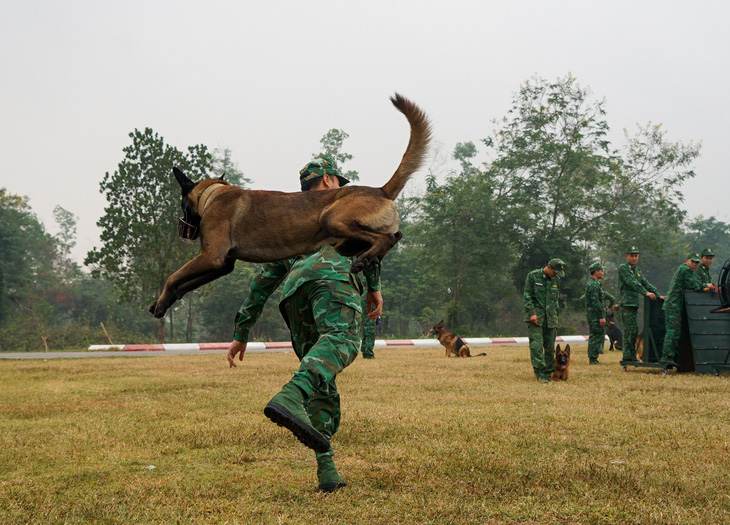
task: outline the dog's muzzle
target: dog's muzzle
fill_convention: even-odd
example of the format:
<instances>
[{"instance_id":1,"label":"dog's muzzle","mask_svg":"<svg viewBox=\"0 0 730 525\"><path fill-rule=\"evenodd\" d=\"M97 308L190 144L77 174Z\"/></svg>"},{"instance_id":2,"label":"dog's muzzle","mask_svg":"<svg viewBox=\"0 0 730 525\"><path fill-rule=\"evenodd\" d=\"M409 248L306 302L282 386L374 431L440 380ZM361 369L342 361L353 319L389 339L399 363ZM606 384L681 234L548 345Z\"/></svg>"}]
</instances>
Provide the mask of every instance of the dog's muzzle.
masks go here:
<instances>
[{"instance_id":1,"label":"dog's muzzle","mask_svg":"<svg viewBox=\"0 0 730 525\"><path fill-rule=\"evenodd\" d=\"M200 236L200 228L197 226L186 221L185 217L179 218L177 227L179 236L184 243L191 244Z\"/></svg>"}]
</instances>

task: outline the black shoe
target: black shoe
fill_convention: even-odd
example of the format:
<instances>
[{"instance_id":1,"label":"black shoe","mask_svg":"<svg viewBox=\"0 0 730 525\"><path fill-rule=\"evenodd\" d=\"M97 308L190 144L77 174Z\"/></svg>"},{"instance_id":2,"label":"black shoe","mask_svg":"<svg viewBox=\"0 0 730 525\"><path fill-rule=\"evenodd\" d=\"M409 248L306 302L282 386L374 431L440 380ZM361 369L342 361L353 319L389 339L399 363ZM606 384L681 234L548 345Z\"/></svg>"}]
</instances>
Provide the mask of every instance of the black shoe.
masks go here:
<instances>
[{"instance_id":1,"label":"black shoe","mask_svg":"<svg viewBox=\"0 0 730 525\"><path fill-rule=\"evenodd\" d=\"M347 486L346 482L343 480L337 482L331 483L320 484L318 488L320 492L327 493L331 493L336 491Z\"/></svg>"},{"instance_id":2,"label":"black shoe","mask_svg":"<svg viewBox=\"0 0 730 525\"><path fill-rule=\"evenodd\" d=\"M596 365L600 364L598 360L599 359L590 359L589 361L589 365Z\"/></svg>"}]
</instances>

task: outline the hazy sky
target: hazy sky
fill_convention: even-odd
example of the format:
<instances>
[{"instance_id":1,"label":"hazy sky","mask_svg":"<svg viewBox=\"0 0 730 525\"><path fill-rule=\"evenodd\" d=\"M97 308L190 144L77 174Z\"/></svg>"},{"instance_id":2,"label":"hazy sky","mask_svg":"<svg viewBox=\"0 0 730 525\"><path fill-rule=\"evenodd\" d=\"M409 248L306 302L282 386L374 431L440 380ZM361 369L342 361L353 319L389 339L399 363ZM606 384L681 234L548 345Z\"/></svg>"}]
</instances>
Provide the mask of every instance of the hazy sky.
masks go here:
<instances>
[{"instance_id":1,"label":"hazy sky","mask_svg":"<svg viewBox=\"0 0 730 525\"><path fill-rule=\"evenodd\" d=\"M117 169L132 130L150 127L181 151L193 144L230 148L239 167L258 189L298 190L298 171L319 148L319 140L331 127L345 130L350 136L342 148L355 157L344 168L360 171L362 184L381 186L396 168L408 139L408 125L387 99L396 90L417 102L432 119L435 139L449 152L457 142L478 141L491 133L493 119L504 117L521 83L536 75L552 81L571 73L598 98L605 98L614 147L622 145L624 127L633 132L637 123L662 123L671 141L702 142L702 157L695 163L696 178L684 187L687 212L730 221L725 160L730 88L729 2L725 1L448 1L165 1L146 0L125 2L0 0L0 185L12 193L30 196L30 205L52 234L57 231L51 211L59 204L79 217L77 260L99 242L96 223L107 204L98 187L105 172ZM411 189L423 187L423 171L411 183Z\"/></svg>"}]
</instances>

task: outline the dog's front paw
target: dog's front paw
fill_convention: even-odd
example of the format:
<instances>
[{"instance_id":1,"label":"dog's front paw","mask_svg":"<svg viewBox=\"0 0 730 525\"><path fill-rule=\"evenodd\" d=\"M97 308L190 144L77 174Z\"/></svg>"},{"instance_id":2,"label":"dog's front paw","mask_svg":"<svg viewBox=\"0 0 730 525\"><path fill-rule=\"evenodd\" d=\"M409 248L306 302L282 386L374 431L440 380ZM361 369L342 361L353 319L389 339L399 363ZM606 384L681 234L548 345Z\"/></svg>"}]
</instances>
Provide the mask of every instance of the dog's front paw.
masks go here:
<instances>
[{"instance_id":1,"label":"dog's front paw","mask_svg":"<svg viewBox=\"0 0 730 525\"><path fill-rule=\"evenodd\" d=\"M156 318L163 318L166 312L166 308L163 308L159 306L159 300L152 303L152 304L149 308L150 313Z\"/></svg>"}]
</instances>

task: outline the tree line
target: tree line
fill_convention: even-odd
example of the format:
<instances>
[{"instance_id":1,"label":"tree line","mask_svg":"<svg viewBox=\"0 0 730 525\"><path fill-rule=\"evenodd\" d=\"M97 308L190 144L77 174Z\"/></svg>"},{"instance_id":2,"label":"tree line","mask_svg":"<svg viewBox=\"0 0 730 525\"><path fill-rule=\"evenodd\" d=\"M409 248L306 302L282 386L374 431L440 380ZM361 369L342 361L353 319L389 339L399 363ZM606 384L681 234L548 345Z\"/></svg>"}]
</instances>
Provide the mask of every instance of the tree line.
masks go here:
<instances>
[{"instance_id":1,"label":"tree line","mask_svg":"<svg viewBox=\"0 0 730 525\"><path fill-rule=\"evenodd\" d=\"M721 256L730 254L730 226L712 216L688 218L682 206L681 186L695 177L691 166L700 153L699 144L669 141L662 126L649 123L625 134L620 148L610 143L605 104L570 75L551 82L536 76L521 85L506 116L493 122L493 133L479 141L459 143L447 154L438 148L427 174L425 190L397 199L404 237L383 262L382 274L385 309L377 337L419 337L440 319L463 336L504 336L524 333L521 298L526 272L545 265L551 257L560 257L569 264L562 285L561 334L584 333L585 321L580 302L590 262L601 261L607 268L604 288L615 291L616 270L629 243L641 246L643 272L661 289L666 289L673 272L688 251L711 247ZM179 209L179 188L171 175L171 166L178 166L195 180L225 174L227 181L245 188L251 183L233 162L230 149L211 151L200 143L180 152L149 128L130 132L131 142L116 170L105 174L99 187L109 203L98 223L102 230L101 243L86 256L84 271L68 257L75 242L75 216L59 206L53 214L61 232L51 237L30 209L26 198L0 191L0 351L82 347L92 343L168 341L227 341L232 337L233 319L259 266L238 262L233 273L185 296L162 320L154 320L147 311L168 276L196 254L199 248L180 243L176 230ZM274 295L251 335L254 339L286 340L289 333L280 317ZM335 156L342 166L353 157L342 150L347 133L333 128L322 137L318 153ZM357 181L357 172L349 170L345 176Z\"/></svg>"}]
</instances>

